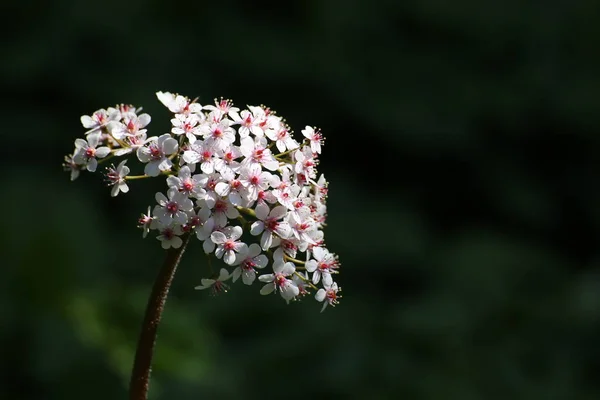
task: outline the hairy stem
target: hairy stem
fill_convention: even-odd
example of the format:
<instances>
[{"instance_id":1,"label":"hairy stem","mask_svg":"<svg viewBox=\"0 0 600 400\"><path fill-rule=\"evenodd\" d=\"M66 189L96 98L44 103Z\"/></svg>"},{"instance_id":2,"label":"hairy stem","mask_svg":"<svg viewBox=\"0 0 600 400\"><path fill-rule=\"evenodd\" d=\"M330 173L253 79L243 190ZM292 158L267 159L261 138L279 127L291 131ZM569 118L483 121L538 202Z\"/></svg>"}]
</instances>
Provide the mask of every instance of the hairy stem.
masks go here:
<instances>
[{"instance_id":1,"label":"hairy stem","mask_svg":"<svg viewBox=\"0 0 600 400\"><path fill-rule=\"evenodd\" d=\"M181 259L189 240L189 234L182 236L183 242L181 247L177 249L172 248L168 250L164 263L158 274L148 301L141 331L139 337L133 367L130 383L129 400L147 400L148 394L152 360L158 327L170 287L178 265Z\"/></svg>"}]
</instances>

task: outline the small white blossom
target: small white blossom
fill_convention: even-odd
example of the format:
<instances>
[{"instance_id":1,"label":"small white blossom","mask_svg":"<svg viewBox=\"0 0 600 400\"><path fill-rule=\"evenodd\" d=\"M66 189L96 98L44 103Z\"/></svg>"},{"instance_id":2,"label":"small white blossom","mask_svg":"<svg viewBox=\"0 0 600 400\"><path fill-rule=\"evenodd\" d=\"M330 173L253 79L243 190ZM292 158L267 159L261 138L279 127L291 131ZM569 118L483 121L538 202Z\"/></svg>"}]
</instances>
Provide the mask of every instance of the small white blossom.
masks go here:
<instances>
[{"instance_id":1,"label":"small white blossom","mask_svg":"<svg viewBox=\"0 0 600 400\"><path fill-rule=\"evenodd\" d=\"M261 254L261 249L259 245L254 243L249 246L247 254L245 255L240 254L236 255L236 259L233 265L240 265L232 272L233 282L235 282L241 276L244 284L251 285L254 281L256 277L256 268L263 269L268 263L268 258L263 254Z\"/></svg>"},{"instance_id":2,"label":"small white blossom","mask_svg":"<svg viewBox=\"0 0 600 400\"><path fill-rule=\"evenodd\" d=\"M227 292L228 286L223 283L230 278L230 275L226 269L222 268L219 275L216 279L201 279L201 285L195 287L196 290L210 289L213 295L223 292Z\"/></svg>"},{"instance_id":3,"label":"small white blossom","mask_svg":"<svg viewBox=\"0 0 600 400\"><path fill-rule=\"evenodd\" d=\"M258 277L259 281L268 283L260 290L261 294L266 295L278 290L283 298L288 302L299 294L299 290L292 280L287 278L294 274L295 270L294 264L290 262L285 263L283 260L276 260L273 265L273 274L262 275Z\"/></svg>"},{"instance_id":4,"label":"small white blossom","mask_svg":"<svg viewBox=\"0 0 600 400\"><path fill-rule=\"evenodd\" d=\"M243 255L247 254L248 250L247 244L237 240L241 237L243 231L240 226L235 226L233 227L227 227L222 230L224 231L216 231L211 234L211 241L217 245L215 252L215 256L220 259L223 258L223 260L226 264L231 265L236 261L236 253Z\"/></svg>"},{"instance_id":5,"label":"small white blossom","mask_svg":"<svg viewBox=\"0 0 600 400\"><path fill-rule=\"evenodd\" d=\"M137 153L138 159L143 163L147 163L144 170L145 174L152 177L157 176L162 172L170 170L173 164L167 156L176 153L178 148L178 144L176 140L172 138L169 134L163 134L156 141L152 141L148 146L138 148Z\"/></svg>"},{"instance_id":6,"label":"small white blossom","mask_svg":"<svg viewBox=\"0 0 600 400\"><path fill-rule=\"evenodd\" d=\"M115 168L113 164L110 168L107 168L106 179L109 185L113 186L111 190L111 196L116 197L119 192L127 193L130 190L125 180L125 176L129 174L130 170L125 164L128 160L124 160Z\"/></svg>"},{"instance_id":7,"label":"small white blossom","mask_svg":"<svg viewBox=\"0 0 600 400\"><path fill-rule=\"evenodd\" d=\"M338 296L338 292L342 290L338 287L337 283L334 282L330 285L324 285L324 288L319 289L315 295L315 299L320 302L324 302L321 312L323 312L328 305L334 306L339 303L338 299L342 296Z\"/></svg>"},{"instance_id":8,"label":"small white blossom","mask_svg":"<svg viewBox=\"0 0 600 400\"><path fill-rule=\"evenodd\" d=\"M91 134L87 136L87 141L82 139L75 139L75 152L73 158L74 162L80 165L85 165L87 170L91 172L95 172L98 164L97 158L105 158L110 152L110 148L104 146L97 148L100 138L100 134Z\"/></svg>"},{"instance_id":9,"label":"small white blossom","mask_svg":"<svg viewBox=\"0 0 600 400\"><path fill-rule=\"evenodd\" d=\"M182 239L178 236L184 233L183 232L181 226L177 225L173 225L171 226L165 227L160 230L160 235L156 238L161 241L161 245L164 249L168 249L172 247L175 248L179 248L183 243Z\"/></svg>"},{"instance_id":10,"label":"small white blossom","mask_svg":"<svg viewBox=\"0 0 600 400\"><path fill-rule=\"evenodd\" d=\"M193 207L193 203L184 193L178 192L176 188L172 188L167 191L168 198L162 193L156 193L155 198L158 204L153 211L154 216L157 217L161 224L168 225L174 222L175 223L182 225L186 223L188 218L187 214Z\"/></svg>"}]
</instances>

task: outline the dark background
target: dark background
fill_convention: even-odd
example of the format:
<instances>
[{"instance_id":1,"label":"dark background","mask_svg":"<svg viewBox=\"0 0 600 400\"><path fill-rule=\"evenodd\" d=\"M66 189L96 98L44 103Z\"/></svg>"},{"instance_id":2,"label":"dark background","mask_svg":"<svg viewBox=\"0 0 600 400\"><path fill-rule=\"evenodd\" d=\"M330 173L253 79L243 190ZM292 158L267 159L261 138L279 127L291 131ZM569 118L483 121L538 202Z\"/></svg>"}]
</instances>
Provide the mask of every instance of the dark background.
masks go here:
<instances>
[{"instance_id":1,"label":"dark background","mask_svg":"<svg viewBox=\"0 0 600 400\"><path fill-rule=\"evenodd\" d=\"M135 221L164 187L162 179L134 183L130 194L113 199L97 174L84 174L73 184L61 169L62 158L83 133L78 117L121 102L143 106L153 117L149 132L158 136L169 128L169 114L153 95L157 90L179 92L206 104L223 95L241 105L267 104L284 116L298 135L306 124L321 127L327 138L320 168L331 182L326 242L342 259L342 304L319 315L319 304L310 298L288 306L279 298L259 296L259 286L234 285L227 295L214 298L192 289L208 271L198 242L192 243L177 275L160 330L151 390L152 399L304 399L323 395L331 399L598 399L600 380L594 369L600 367L600 272L598 242L600 223L599 157L600 26L598 1L361 1L357 0L173 2L132 0L95 2L67 0L1 5L1 170L0 399L125 399L132 357L145 303L163 254L155 238L142 239Z\"/></svg>"}]
</instances>

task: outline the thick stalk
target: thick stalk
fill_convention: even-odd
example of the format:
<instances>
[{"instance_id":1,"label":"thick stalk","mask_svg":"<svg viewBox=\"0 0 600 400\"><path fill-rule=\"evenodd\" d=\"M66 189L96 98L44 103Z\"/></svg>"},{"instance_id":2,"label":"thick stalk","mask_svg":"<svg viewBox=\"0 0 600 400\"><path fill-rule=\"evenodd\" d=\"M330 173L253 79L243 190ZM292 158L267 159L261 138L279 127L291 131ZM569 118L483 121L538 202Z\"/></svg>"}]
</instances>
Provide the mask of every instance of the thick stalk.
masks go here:
<instances>
[{"instance_id":1,"label":"thick stalk","mask_svg":"<svg viewBox=\"0 0 600 400\"><path fill-rule=\"evenodd\" d=\"M129 400L147 400L148 394L152 360L158 327L170 287L178 265L181 259L189 240L189 233L182 237L183 243L181 247L177 249L172 248L167 251L167 255L155 281L152 291L148 300L142 327L139 337L134 361L130 383Z\"/></svg>"}]
</instances>

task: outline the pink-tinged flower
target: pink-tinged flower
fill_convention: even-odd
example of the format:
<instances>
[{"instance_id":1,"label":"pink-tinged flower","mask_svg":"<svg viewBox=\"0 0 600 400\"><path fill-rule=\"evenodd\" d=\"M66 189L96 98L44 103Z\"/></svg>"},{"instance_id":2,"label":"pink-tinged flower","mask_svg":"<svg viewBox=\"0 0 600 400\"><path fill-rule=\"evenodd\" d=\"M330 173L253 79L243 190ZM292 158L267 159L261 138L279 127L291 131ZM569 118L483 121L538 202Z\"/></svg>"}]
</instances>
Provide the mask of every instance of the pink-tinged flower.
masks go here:
<instances>
[{"instance_id":1,"label":"pink-tinged flower","mask_svg":"<svg viewBox=\"0 0 600 400\"><path fill-rule=\"evenodd\" d=\"M239 112L240 109L236 107L233 107L231 100L221 98L219 101L215 97L214 101L216 105L207 105L202 108L211 112L218 114L220 120L220 118L225 115L229 115L231 117L232 113L234 115Z\"/></svg>"},{"instance_id":2,"label":"pink-tinged flower","mask_svg":"<svg viewBox=\"0 0 600 400\"><path fill-rule=\"evenodd\" d=\"M102 109L98 110L90 116L85 115L80 118L82 125L88 130L86 134L96 133L106 126L112 121L118 121L121 117L119 110L111 107L106 110Z\"/></svg>"},{"instance_id":3,"label":"pink-tinged flower","mask_svg":"<svg viewBox=\"0 0 600 400\"><path fill-rule=\"evenodd\" d=\"M82 166L77 164L73 159L73 155L69 155L64 157L65 162L63 164L63 169L70 172L70 180L73 181L78 178L79 175L82 168Z\"/></svg>"},{"instance_id":4,"label":"pink-tinged flower","mask_svg":"<svg viewBox=\"0 0 600 400\"><path fill-rule=\"evenodd\" d=\"M273 269L274 273L270 274L262 275L258 277L259 281L268 283L260 290L261 295L266 295L278 290L283 298L288 302L299 294L299 288L294 284L292 280L287 278L294 274L295 270L294 264L290 262L285 263L283 260L276 260L273 265Z\"/></svg>"},{"instance_id":5,"label":"pink-tinged flower","mask_svg":"<svg viewBox=\"0 0 600 400\"><path fill-rule=\"evenodd\" d=\"M201 177L199 174L191 176L190 168L186 165L179 170L178 176L171 176L167 177L167 186L176 188L180 192L188 196L199 198L203 197L206 193L201 184Z\"/></svg>"},{"instance_id":6,"label":"pink-tinged flower","mask_svg":"<svg viewBox=\"0 0 600 400\"><path fill-rule=\"evenodd\" d=\"M195 113L199 114L202 110L202 106L198 103L192 102L186 97L180 95L172 94L168 92L157 92L156 94L158 99L172 112L176 114L183 114L187 115L191 113Z\"/></svg>"},{"instance_id":7,"label":"pink-tinged flower","mask_svg":"<svg viewBox=\"0 0 600 400\"><path fill-rule=\"evenodd\" d=\"M254 141L251 137L248 137L241 139L240 152L246 157L242 162L242 167L251 164L259 164L271 171L276 171L279 167L279 163L273 156L271 152L267 147L267 142L265 138L256 138Z\"/></svg>"},{"instance_id":8,"label":"pink-tinged flower","mask_svg":"<svg viewBox=\"0 0 600 400\"><path fill-rule=\"evenodd\" d=\"M202 188L206 191L205 195L199 199L198 204L199 206L203 207L205 202L208 207L212 209L215 205L220 196L215 192L217 184L224 181L222 174L216 173L210 174L200 174L199 179L200 184Z\"/></svg>"},{"instance_id":9,"label":"pink-tinged flower","mask_svg":"<svg viewBox=\"0 0 600 400\"><path fill-rule=\"evenodd\" d=\"M258 191L268 189L271 183L273 175L266 171L262 171L260 164L252 164L243 166L240 172L239 180L243 186L246 194L244 198L247 202L252 202L256 200L258 195Z\"/></svg>"},{"instance_id":10,"label":"pink-tinged flower","mask_svg":"<svg viewBox=\"0 0 600 400\"><path fill-rule=\"evenodd\" d=\"M250 233L255 236L262 233L260 240L260 244L263 250L269 249L273 243L274 234L276 234L280 237L285 239L291 236L291 228L287 222L280 221L287 213L286 207L280 206L275 206L269 213L269 207L263 203L256 206L255 213L258 220L252 223Z\"/></svg>"},{"instance_id":11,"label":"pink-tinged flower","mask_svg":"<svg viewBox=\"0 0 600 400\"><path fill-rule=\"evenodd\" d=\"M222 173L224 176L225 174L232 175L238 173L241 167L240 163L235 160L242 156L238 146L231 145L225 149L217 152L218 157L215 161L215 170Z\"/></svg>"},{"instance_id":12,"label":"pink-tinged flower","mask_svg":"<svg viewBox=\"0 0 600 400\"><path fill-rule=\"evenodd\" d=\"M97 158L105 158L110 152L110 148L106 147L101 147L97 148L98 144L99 144L100 134L91 134L87 136L87 141L82 139L75 139L75 152L73 158L74 162L80 165L85 165L87 170L91 172L95 172L98 164Z\"/></svg>"},{"instance_id":13,"label":"pink-tinged flower","mask_svg":"<svg viewBox=\"0 0 600 400\"><path fill-rule=\"evenodd\" d=\"M233 282L236 282L240 275L244 284L251 285L254 281L256 277L256 268L263 269L268 263L268 258L263 254L261 254L261 249L259 245L254 243L249 246L247 254L245 255L238 254L233 265L240 265L232 272Z\"/></svg>"},{"instance_id":14,"label":"pink-tinged flower","mask_svg":"<svg viewBox=\"0 0 600 400\"><path fill-rule=\"evenodd\" d=\"M188 217L187 223L182 226L184 232L195 232L199 239L201 235L200 232L203 227L211 223L210 228L211 229L204 239L212 233L212 229L214 222L211 217L211 211L207 208L198 210L198 213L192 209L186 213Z\"/></svg>"},{"instance_id":15,"label":"pink-tinged flower","mask_svg":"<svg viewBox=\"0 0 600 400\"><path fill-rule=\"evenodd\" d=\"M325 285L324 283L324 288L319 289L315 295L315 299L320 302L324 302L321 312L323 312L328 305L334 306L339 303L338 299L342 297L337 294L341 291L341 287L338 288L338 284L334 282L330 285Z\"/></svg>"},{"instance_id":16,"label":"pink-tinged flower","mask_svg":"<svg viewBox=\"0 0 600 400\"><path fill-rule=\"evenodd\" d=\"M300 240L302 242L308 245L311 244L316 244L313 237L317 229L314 221L310 218L301 221L297 221L290 216L286 219L290 226L293 236ZM305 249L301 249L301 251L305 251Z\"/></svg>"},{"instance_id":17,"label":"pink-tinged flower","mask_svg":"<svg viewBox=\"0 0 600 400\"><path fill-rule=\"evenodd\" d=\"M340 266L336 256L323 247L314 247L312 250L312 255L315 259L308 260L305 265L307 271L313 274L312 277L312 281L316 286L322 277L324 286L329 286L333 283L332 274L337 273L336 269Z\"/></svg>"},{"instance_id":18,"label":"pink-tinged flower","mask_svg":"<svg viewBox=\"0 0 600 400\"><path fill-rule=\"evenodd\" d=\"M230 278L230 275L226 269L222 268L219 275L216 279L201 279L201 285L195 287L194 289L199 290L210 289L212 295L216 295L227 291L229 287L224 282Z\"/></svg>"},{"instance_id":19,"label":"pink-tinged flower","mask_svg":"<svg viewBox=\"0 0 600 400\"><path fill-rule=\"evenodd\" d=\"M312 152L320 154L321 152L321 146L323 142L323 137L320 130L316 130L312 127L306 126L304 130L301 131L304 136L309 140Z\"/></svg>"},{"instance_id":20,"label":"pink-tinged flower","mask_svg":"<svg viewBox=\"0 0 600 400\"><path fill-rule=\"evenodd\" d=\"M299 272L295 271L297 272L292 276L292 280L294 284L298 287L299 291L299 295L297 296L304 296L308 294L309 293L308 289L310 288L309 284L307 283L309 280L306 272Z\"/></svg>"},{"instance_id":21,"label":"pink-tinged flower","mask_svg":"<svg viewBox=\"0 0 600 400\"><path fill-rule=\"evenodd\" d=\"M250 133L258 137L262 137L264 134L263 130L258 126L258 122L255 117L250 111L246 110L242 110L240 114L232 113L231 117L235 123L240 125L238 132L241 138L249 137Z\"/></svg>"},{"instance_id":22,"label":"pink-tinged flower","mask_svg":"<svg viewBox=\"0 0 600 400\"><path fill-rule=\"evenodd\" d=\"M116 197L119 192L127 193L130 190L125 180L125 176L129 174L130 170L125 164L128 160L124 160L116 167L112 164L110 168L107 167L106 180L109 186L113 186L111 190L111 196Z\"/></svg>"},{"instance_id":23,"label":"pink-tinged flower","mask_svg":"<svg viewBox=\"0 0 600 400\"><path fill-rule=\"evenodd\" d=\"M230 125L231 121L227 119L222 120L217 122L213 122L209 124L204 124L202 127L203 136L207 143L217 150L222 151L226 149L233 144L236 138L234 129Z\"/></svg>"},{"instance_id":24,"label":"pink-tinged flower","mask_svg":"<svg viewBox=\"0 0 600 400\"><path fill-rule=\"evenodd\" d=\"M226 197L233 205L238 206L242 206L244 203L242 196L242 192L244 188L241 181L234 176L233 174L231 179L226 182L218 182L215 188L215 192L222 197Z\"/></svg>"},{"instance_id":25,"label":"pink-tinged flower","mask_svg":"<svg viewBox=\"0 0 600 400\"><path fill-rule=\"evenodd\" d=\"M215 256L220 259L221 257L227 265L231 265L236 261L236 253L243 255L247 254L248 250L248 246L244 243L238 240L241 236L243 232L242 228L238 225L233 227L227 227L220 231L216 231L211 234L211 241L217 245L215 252Z\"/></svg>"},{"instance_id":26,"label":"pink-tinged flower","mask_svg":"<svg viewBox=\"0 0 600 400\"><path fill-rule=\"evenodd\" d=\"M281 126L278 130L269 130L265 132L266 136L275 142L277 148L280 152L284 152L287 150L291 150L295 149L299 147L299 143L293 139L289 131L289 128L285 126Z\"/></svg>"},{"instance_id":27,"label":"pink-tinged flower","mask_svg":"<svg viewBox=\"0 0 600 400\"><path fill-rule=\"evenodd\" d=\"M216 160L215 155L215 150L213 146L208 143L204 141L198 141L188 147L190 148L184 152L182 157L185 162L191 164L196 164L200 163L200 167L202 171L207 174L212 174L215 170L215 162Z\"/></svg>"},{"instance_id":28,"label":"pink-tinged flower","mask_svg":"<svg viewBox=\"0 0 600 400\"><path fill-rule=\"evenodd\" d=\"M132 136L128 136L124 138L121 142L125 147L114 149L114 156L121 156L132 152L143 146L147 143L154 141L158 138L156 137L147 138L146 132L141 132L136 135ZM116 146L120 145L119 143L115 143Z\"/></svg>"},{"instance_id":29,"label":"pink-tinged flower","mask_svg":"<svg viewBox=\"0 0 600 400\"><path fill-rule=\"evenodd\" d=\"M143 230L143 237L144 239L147 235L150 229L152 229L156 228L156 221L154 217L152 216L151 211L151 206L148 206L147 214L142 214L140 218L138 220L138 228L144 229Z\"/></svg>"},{"instance_id":30,"label":"pink-tinged flower","mask_svg":"<svg viewBox=\"0 0 600 400\"><path fill-rule=\"evenodd\" d=\"M150 142L147 146L139 147L136 153L139 160L143 163L147 163L144 170L145 174L153 177L158 176L161 172L170 170L173 164L167 156L176 153L178 148L178 144L176 140L172 138L169 134L163 134L155 141Z\"/></svg>"},{"instance_id":31,"label":"pink-tinged flower","mask_svg":"<svg viewBox=\"0 0 600 400\"><path fill-rule=\"evenodd\" d=\"M215 221L215 226L223 227L227 225L227 220L238 218L240 214L236 208L228 201L218 198L214 205L213 209L213 217Z\"/></svg>"},{"instance_id":32,"label":"pink-tinged flower","mask_svg":"<svg viewBox=\"0 0 600 400\"><path fill-rule=\"evenodd\" d=\"M160 232L161 233L157 238L161 243L162 249L168 249L172 247L175 248L179 248L183 243L182 239L178 236L183 233L181 226L177 225L168 226L161 229Z\"/></svg>"},{"instance_id":33,"label":"pink-tinged flower","mask_svg":"<svg viewBox=\"0 0 600 400\"><path fill-rule=\"evenodd\" d=\"M176 188L172 188L167 191L168 198L162 193L156 193L155 197L158 204L153 211L153 215L158 218L159 222L164 225L169 225L173 222L182 225L186 223L188 218L186 213L193 209L193 203L184 193L178 192Z\"/></svg>"},{"instance_id":34,"label":"pink-tinged flower","mask_svg":"<svg viewBox=\"0 0 600 400\"><path fill-rule=\"evenodd\" d=\"M118 140L122 140L129 136L136 136L142 134L146 134L147 130L143 129L150 123L151 119L150 115L146 114L139 115L141 116L131 115L127 115L123 120L123 122L118 122L114 121L108 124L107 128L113 137Z\"/></svg>"},{"instance_id":35,"label":"pink-tinged flower","mask_svg":"<svg viewBox=\"0 0 600 400\"><path fill-rule=\"evenodd\" d=\"M296 174L303 175L310 178L316 178L315 170L317 163L317 161L314 156L317 155L307 146L303 146L301 150L294 151L294 157L296 161L294 168L294 172L296 172Z\"/></svg>"},{"instance_id":36,"label":"pink-tinged flower","mask_svg":"<svg viewBox=\"0 0 600 400\"><path fill-rule=\"evenodd\" d=\"M195 143L196 137L202 134L200 125L198 125L201 121L200 115L204 114L176 114L175 118L171 119L172 128L171 132L176 135L185 135L191 144Z\"/></svg>"}]
</instances>

